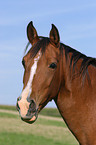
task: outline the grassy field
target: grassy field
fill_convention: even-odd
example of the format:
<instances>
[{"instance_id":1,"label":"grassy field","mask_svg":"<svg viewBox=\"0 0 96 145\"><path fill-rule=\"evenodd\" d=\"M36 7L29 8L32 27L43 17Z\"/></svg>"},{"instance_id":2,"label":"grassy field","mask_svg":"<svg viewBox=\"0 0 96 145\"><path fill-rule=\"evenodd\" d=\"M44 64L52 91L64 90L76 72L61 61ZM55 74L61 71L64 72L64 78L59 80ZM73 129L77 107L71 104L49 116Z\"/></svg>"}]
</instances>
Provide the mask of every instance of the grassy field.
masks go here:
<instances>
[{"instance_id":1,"label":"grassy field","mask_svg":"<svg viewBox=\"0 0 96 145\"><path fill-rule=\"evenodd\" d=\"M44 108L40 113L40 115L48 116L57 117L61 117L60 113L59 112L56 108ZM1 105L0 104L0 109L9 110L16 111L16 107L15 106Z\"/></svg>"},{"instance_id":2,"label":"grassy field","mask_svg":"<svg viewBox=\"0 0 96 145\"><path fill-rule=\"evenodd\" d=\"M3 106L4 107L0 107L0 145L78 145L77 141L75 139L66 126L63 121L60 117L52 117L52 113L51 115L47 112L53 111L53 116L57 116L55 115L58 114L58 110L57 112L56 109L45 109L41 114L43 115L39 115L37 121L33 124L28 124L22 121L21 120L18 114L19 113L15 111L14 107L10 109Z\"/></svg>"}]
</instances>

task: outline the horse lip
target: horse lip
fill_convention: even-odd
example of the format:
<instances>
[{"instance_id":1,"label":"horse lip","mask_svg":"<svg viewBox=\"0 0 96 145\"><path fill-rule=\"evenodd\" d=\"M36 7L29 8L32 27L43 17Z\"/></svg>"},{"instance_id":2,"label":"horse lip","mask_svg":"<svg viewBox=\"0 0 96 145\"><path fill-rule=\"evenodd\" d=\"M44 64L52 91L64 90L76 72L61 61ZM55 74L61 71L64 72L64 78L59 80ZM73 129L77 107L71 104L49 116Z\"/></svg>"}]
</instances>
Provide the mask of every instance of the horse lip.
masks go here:
<instances>
[{"instance_id":1,"label":"horse lip","mask_svg":"<svg viewBox=\"0 0 96 145\"><path fill-rule=\"evenodd\" d=\"M31 124L35 122L37 119L38 115L38 111L36 111L36 112L29 116L27 115L23 117L20 118L27 123Z\"/></svg>"},{"instance_id":2,"label":"horse lip","mask_svg":"<svg viewBox=\"0 0 96 145\"><path fill-rule=\"evenodd\" d=\"M21 117L21 119L27 123L31 124L35 122L37 120L37 116L33 116L33 117L29 119L25 119Z\"/></svg>"},{"instance_id":3,"label":"horse lip","mask_svg":"<svg viewBox=\"0 0 96 145\"><path fill-rule=\"evenodd\" d=\"M33 114L29 116L25 115L27 116L21 117L21 119L25 120L29 120L33 118L33 116L37 117L37 116L36 112L35 114Z\"/></svg>"}]
</instances>

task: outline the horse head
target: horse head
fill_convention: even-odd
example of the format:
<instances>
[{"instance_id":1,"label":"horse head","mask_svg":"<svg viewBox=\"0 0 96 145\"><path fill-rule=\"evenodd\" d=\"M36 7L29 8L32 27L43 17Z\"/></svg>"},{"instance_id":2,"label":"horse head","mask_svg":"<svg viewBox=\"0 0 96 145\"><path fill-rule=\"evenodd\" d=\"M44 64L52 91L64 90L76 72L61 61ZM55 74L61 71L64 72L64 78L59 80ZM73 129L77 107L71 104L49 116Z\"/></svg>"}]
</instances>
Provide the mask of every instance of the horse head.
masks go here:
<instances>
[{"instance_id":1,"label":"horse head","mask_svg":"<svg viewBox=\"0 0 96 145\"><path fill-rule=\"evenodd\" d=\"M33 123L37 118L38 114L45 105L50 101L55 98L58 93L58 91L60 87L60 77L61 73L60 68L60 53L59 49L60 45L60 39L58 31L56 27L52 24L52 28L50 32L49 38L45 37L39 37L35 28L34 27L32 22L30 22L27 27L27 35L28 39L32 46L30 50L28 52L23 58L22 63L24 67L23 87L22 93L21 94L19 98L18 96L17 103L17 108L20 114L22 120L29 123Z\"/></svg>"}]
</instances>

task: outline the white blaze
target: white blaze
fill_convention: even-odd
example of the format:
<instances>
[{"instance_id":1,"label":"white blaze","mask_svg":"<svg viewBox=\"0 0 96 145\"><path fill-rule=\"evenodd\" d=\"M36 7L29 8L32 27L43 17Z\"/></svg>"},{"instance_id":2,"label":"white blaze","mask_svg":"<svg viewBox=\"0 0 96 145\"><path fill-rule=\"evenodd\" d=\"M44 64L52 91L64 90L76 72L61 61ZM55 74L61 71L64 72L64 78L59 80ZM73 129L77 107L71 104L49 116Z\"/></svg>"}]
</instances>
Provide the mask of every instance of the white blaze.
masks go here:
<instances>
[{"instance_id":1,"label":"white blaze","mask_svg":"<svg viewBox=\"0 0 96 145\"><path fill-rule=\"evenodd\" d=\"M23 99L24 103L26 100L28 96L29 98L32 91L32 83L34 76L36 73L38 61L39 61L41 54L39 53L38 57L34 58L34 63L31 68L30 72L30 76L27 84L25 88L22 92L21 95L22 99L21 100Z\"/></svg>"}]
</instances>

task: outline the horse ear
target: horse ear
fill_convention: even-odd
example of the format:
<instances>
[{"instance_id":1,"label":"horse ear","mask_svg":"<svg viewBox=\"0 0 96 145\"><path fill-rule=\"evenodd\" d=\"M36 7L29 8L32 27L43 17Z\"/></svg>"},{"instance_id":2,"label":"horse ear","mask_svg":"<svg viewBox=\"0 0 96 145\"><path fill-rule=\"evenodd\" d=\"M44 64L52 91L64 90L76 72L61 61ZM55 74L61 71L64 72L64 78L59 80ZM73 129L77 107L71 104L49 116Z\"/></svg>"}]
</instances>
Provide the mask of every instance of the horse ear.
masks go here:
<instances>
[{"instance_id":1,"label":"horse ear","mask_svg":"<svg viewBox=\"0 0 96 145\"><path fill-rule=\"evenodd\" d=\"M39 39L39 38L36 30L33 25L33 22L32 21L28 24L27 29L27 36L29 41L33 46Z\"/></svg>"},{"instance_id":2,"label":"horse ear","mask_svg":"<svg viewBox=\"0 0 96 145\"><path fill-rule=\"evenodd\" d=\"M51 43L56 44L54 45L58 47L60 43L60 38L58 30L54 24L52 24L52 28L50 32L50 39Z\"/></svg>"}]
</instances>

